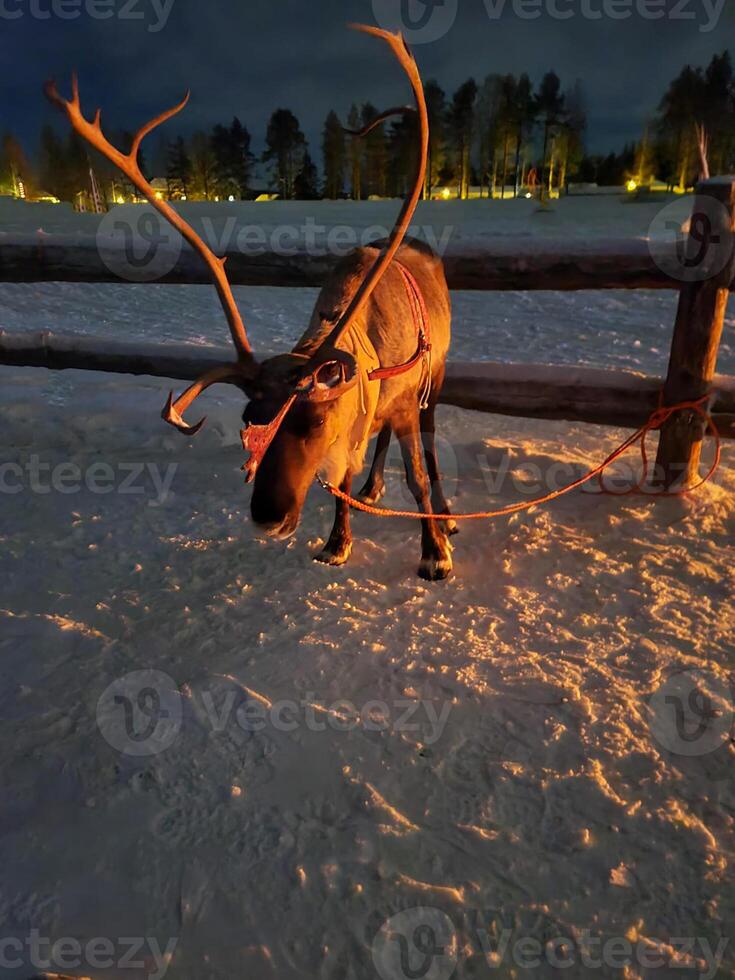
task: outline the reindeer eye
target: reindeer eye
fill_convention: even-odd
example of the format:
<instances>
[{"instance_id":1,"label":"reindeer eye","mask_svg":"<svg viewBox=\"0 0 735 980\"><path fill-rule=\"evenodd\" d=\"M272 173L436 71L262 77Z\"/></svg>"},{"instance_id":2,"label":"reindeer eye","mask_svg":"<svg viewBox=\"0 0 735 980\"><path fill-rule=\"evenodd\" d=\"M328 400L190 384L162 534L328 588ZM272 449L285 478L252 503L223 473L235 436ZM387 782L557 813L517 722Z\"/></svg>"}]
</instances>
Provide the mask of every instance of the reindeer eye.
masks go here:
<instances>
[{"instance_id":1,"label":"reindeer eye","mask_svg":"<svg viewBox=\"0 0 735 980\"><path fill-rule=\"evenodd\" d=\"M341 364L336 361L331 361L320 366L315 373L314 377L316 385L323 388L333 388L342 383L343 377Z\"/></svg>"}]
</instances>

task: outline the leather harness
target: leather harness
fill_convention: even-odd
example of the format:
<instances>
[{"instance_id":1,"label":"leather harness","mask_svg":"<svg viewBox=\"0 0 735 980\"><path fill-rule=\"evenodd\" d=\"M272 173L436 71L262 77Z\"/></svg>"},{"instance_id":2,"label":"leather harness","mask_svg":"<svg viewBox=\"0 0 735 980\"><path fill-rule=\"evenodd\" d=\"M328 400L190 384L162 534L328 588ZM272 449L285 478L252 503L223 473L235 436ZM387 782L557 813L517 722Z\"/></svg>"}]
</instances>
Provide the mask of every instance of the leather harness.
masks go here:
<instances>
[{"instance_id":1,"label":"leather harness","mask_svg":"<svg viewBox=\"0 0 735 980\"><path fill-rule=\"evenodd\" d=\"M393 378L409 371L426 355L431 352L430 323L424 298L416 279L407 267L397 260L393 261L402 276L418 337L418 346L416 352L412 358L400 365L378 368L368 372L367 376L369 381Z\"/></svg>"}]
</instances>

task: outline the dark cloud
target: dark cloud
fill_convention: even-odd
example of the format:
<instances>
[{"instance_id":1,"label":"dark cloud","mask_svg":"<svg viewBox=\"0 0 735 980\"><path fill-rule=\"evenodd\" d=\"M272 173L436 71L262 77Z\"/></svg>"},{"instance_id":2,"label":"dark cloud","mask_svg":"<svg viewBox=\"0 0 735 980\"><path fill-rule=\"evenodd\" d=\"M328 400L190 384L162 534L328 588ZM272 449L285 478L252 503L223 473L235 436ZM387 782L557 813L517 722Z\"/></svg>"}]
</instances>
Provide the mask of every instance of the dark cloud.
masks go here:
<instances>
[{"instance_id":1,"label":"dark cloud","mask_svg":"<svg viewBox=\"0 0 735 980\"><path fill-rule=\"evenodd\" d=\"M249 126L259 149L271 109L288 105L298 116L318 157L321 123L330 107L345 115L351 103L369 100L380 107L394 104L406 87L399 71L376 41L345 30L348 20L376 21L372 0L215 0L174 0L165 27L155 30L161 19L154 11L172 0L0 0L0 41L5 89L3 124L17 132L33 149L41 122L53 118L39 91L49 73L64 81L76 65L88 104L101 103L108 126L129 128L192 87L192 101L180 123L169 124L185 132L237 115ZM479 80L491 72L529 72L535 80L552 67L569 86L578 78L583 81L588 103L590 149L603 152L638 136L669 80L686 62L701 64L735 41L735 24L730 3L715 29L705 32L711 0L663 0L668 10L692 14L693 19L648 21L635 14L625 20L572 18L561 22L545 13L534 21L519 18L508 0L501 18L492 21L485 6L493 0L459 0L455 24L441 39L414 47L425 78L436 77L449 93L471 74ZM96 19L83 12L77 19L37 19L31 11L45 11L61 1L67 13L74 13L74 4L97 3L96 11L129 9L144 19ZM627 0L555 0L559 10L601 9L602 4ZM545 5L553 0L524 0ZM11 19L6 15L18 11L24 15ZM658 0L629 0L634 4Z\"/></svg>"}]
</instances>

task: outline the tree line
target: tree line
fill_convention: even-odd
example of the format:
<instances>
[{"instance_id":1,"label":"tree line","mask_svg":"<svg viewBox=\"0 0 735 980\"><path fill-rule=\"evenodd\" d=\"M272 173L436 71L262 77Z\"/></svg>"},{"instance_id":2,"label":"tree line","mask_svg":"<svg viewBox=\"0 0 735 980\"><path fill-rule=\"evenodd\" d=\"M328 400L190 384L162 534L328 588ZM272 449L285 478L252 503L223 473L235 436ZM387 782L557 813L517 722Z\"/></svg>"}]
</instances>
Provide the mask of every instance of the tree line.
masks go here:
<instances>
[{"instance_id":1,"label":"tree line","mask_svg":"<svg viewBox=\"0 0 735 980\"><path fill-rule=\"evenodd\" d=\"M724 173L735 165L735 78L729 51L722 52L705 68L686 66L669 85L641 140L606 156L591 156L585 152L587 121L584 92L580 81L565 89L557 73L549 71L535 88L527 74L489 75L479 84L471 77L449 96L433 78L424 84L431 129L425 196L430 198L439 189L463 199L479 186L481 196L516 196L531 185L553 192L573 181L619 186L631 178L643 185L658 177L671 186L688 187L697 179L700 166L695 124L708 130L710 171ZM278 108L270 117L260 162L269 169L269 188L284 199L395 197L405 195L415 171L417 150L415 117L408 113L376 124L364 138L349 134L367 128L379 114L371 103L352 106L345 121L330 110L321 129L321 176L297 117L287 108ZM255 188L257 161L248 129L236 118L230 123L158 144L155 174L143 158L144 174L165 178L168 196L195 200L250 199ZM19 180L28 194L40 188L62 200L73 201L79 192L89 187L92 166L108 201L117 187L125 197L124 181L73 132L62 138L52 126L43 127L35 166L11 132L0 140L0 192L17 193ZM121 131L116 138L121 149L129 148L133 135Z\"/></svg>"}]
</instances>

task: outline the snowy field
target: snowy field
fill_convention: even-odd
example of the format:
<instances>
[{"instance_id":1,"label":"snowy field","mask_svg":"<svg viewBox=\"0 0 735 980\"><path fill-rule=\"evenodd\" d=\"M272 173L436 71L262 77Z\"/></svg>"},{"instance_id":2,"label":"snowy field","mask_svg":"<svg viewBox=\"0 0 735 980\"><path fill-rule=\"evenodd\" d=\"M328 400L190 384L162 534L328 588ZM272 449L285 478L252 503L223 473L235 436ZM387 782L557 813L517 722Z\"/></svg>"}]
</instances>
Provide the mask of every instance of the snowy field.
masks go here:
<instances>
[{"instance_id":1,"label":"snowy field","mask_svg":"<svg viewBox=\"0 0 735 980\"><path fill-rule=\"evenodd\" d=\"M412 226L415 232L422 232L453 245L474 244L489 239L531 239L541 242L555 237L575 241L659 237L667 232L661 218L663 209L667 219L685 221L692 212L692 196L674 198L662 195L647 202L624 203L618 198L572 197L553 203L547 213L539 213L537 200L420 202ZM199 231L223 233L233 218L238 227L251 225L261 227L268 236L275 230L289 226L299 229L305 242L309 227L315 240L323 233L318 229L345 226L359 232L392 227L398 208L396 200L360 202L357 208L352 201L320 202L178 202L175 207ZM75 214L69 205L30 204L0 197L0 236L9 239L38 233L82 238L96 235L101 219L96 214ZM114 220L129 212L127 206L110 210ZM445 239L447 228L452 234Z\"/></svg>"},{"instance_id":2,"label":"snowy field","mask_svg":"<svg viewBox=\"0 0 735 980\"><path fill-rule=\"evenodd\" d=\"M583 491L513 519L464 526L454 541L455 577L433 586L418 580L419 527L354 515L354 556L342 570L310 561L331 527L333 504L314 489L296 536L283 545L264 540L252 527L242 479L238 396L218 390L205 398L209 424L194 441L172 432L158 418L170 384L158 380L0 368L2 499L0 513L0 698L3 722L0 906L1 976L30 980L53 942L63 941L49 970L74 976L206 980L384 980L510 977L730 977L735 969L735 800L732 691L735 615L735 451L727 443L717 480L689 499L610 498ZM614 367L664 374L677 300L672 292L455 293L453 357ZM601 427L510 419L441 408L440 448L454 509L473 510L516 502L595 464L628 434ZM0 327L195 343L225 341L221 310L208 287L0 285ZM314 290L236 289L255 349L279 351L295 340L308 319ZM547 235L526 209L478 204L446 207L463 234ZM587 238L648 234L651 206L585 201ZM676 706L691 706L695 687L712 699L700 732L677 723ZM584 233L580 200L560 204L555 235ZM412 507L394 454L390 457L387 505ZM349 210L349 220L362 228L391 217L396 208L382 203ZM732 306L718 370L735 374ZM51 228L48 234L89 233L63 223Z\"/></svg>"}]
</instances>

